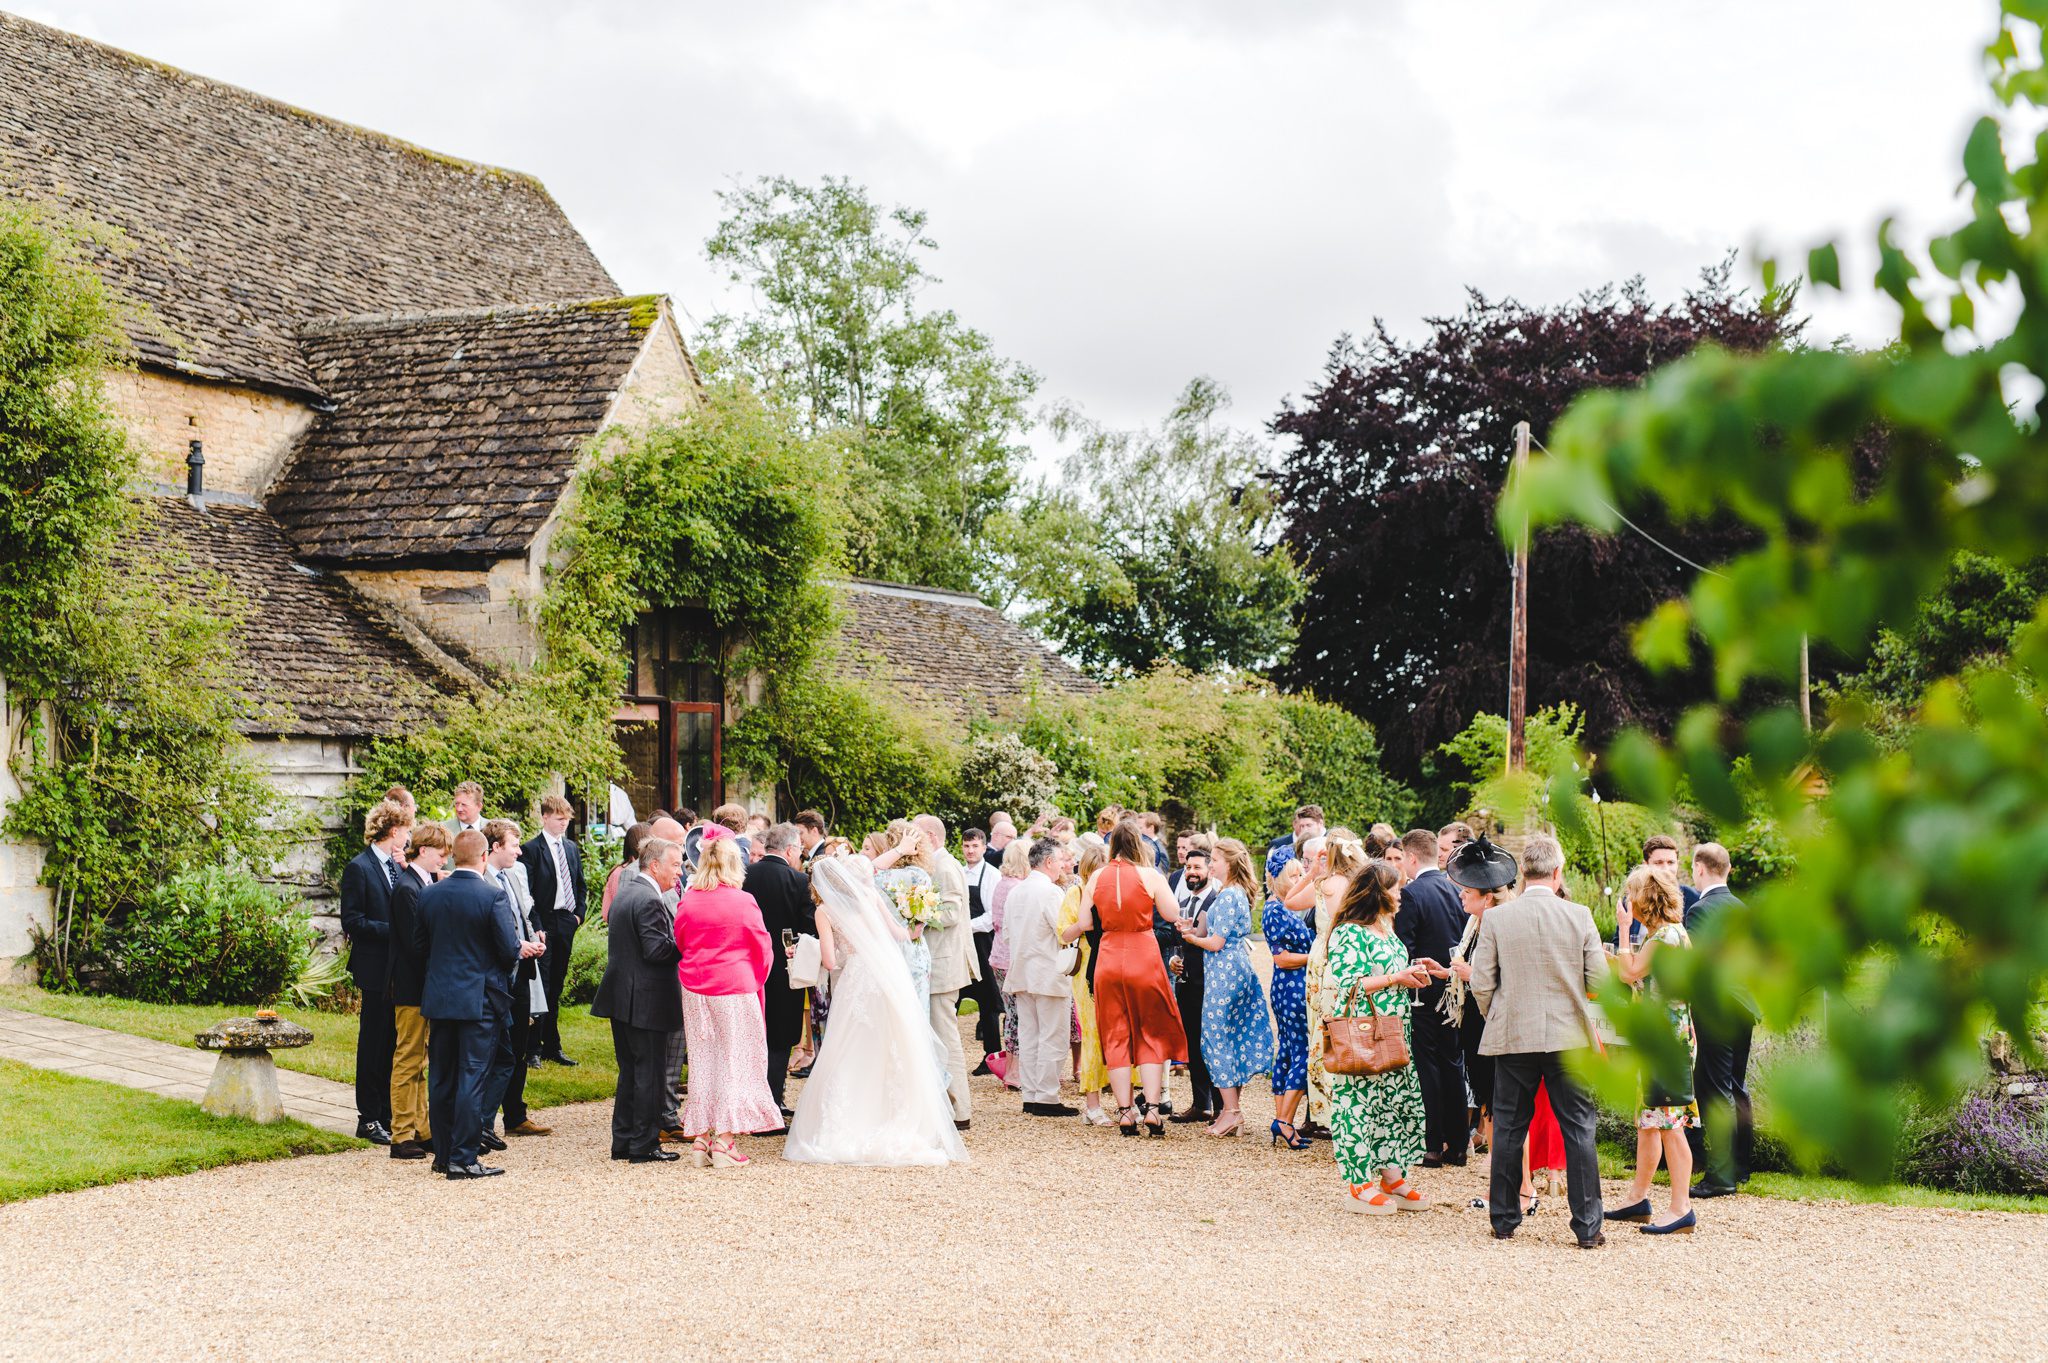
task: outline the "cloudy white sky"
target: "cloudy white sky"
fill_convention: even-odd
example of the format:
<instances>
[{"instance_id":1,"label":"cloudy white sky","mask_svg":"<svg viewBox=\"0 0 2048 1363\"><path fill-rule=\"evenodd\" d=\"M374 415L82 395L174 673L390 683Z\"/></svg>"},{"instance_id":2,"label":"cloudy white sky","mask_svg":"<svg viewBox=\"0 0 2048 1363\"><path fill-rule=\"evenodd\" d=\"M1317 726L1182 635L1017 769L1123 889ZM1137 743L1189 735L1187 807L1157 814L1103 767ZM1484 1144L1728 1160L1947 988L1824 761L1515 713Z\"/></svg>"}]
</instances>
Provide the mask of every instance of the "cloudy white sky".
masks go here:
<instances>
[{"instance_id":1,"label":"cloudy white sky","mask_svg":"<svg viewBox=\"0 0 2048 1363\"><path fill-rule=\"evenodd\" d=\"M1381 319L1405 336L1461 303L1465 287L1547 303L1635 273L1668 298L1729 249L1802 252L1830 234L1862 243L1887 212L1926 227L1947 221L1966 128L1984 106L1978 54L1993 25L1991 0L1613 0L1246 4L1212 0L778 3L276 0L86 0L10 3L31 17L446 152L539 175L628 291L667 291L697 320L738 302L701 258L723 186L762 174L854 176L881 199L928 209L944 282L930 294L1044 375L1044 393L1118 424L1152 421L1191 374L1212 373L1235 393L1237 420L1253 425L1311 385L1333 338ZM1867 297L1821 307L1816 333L1879 337L1887 314Z\"/></svg>"}]
</instances>

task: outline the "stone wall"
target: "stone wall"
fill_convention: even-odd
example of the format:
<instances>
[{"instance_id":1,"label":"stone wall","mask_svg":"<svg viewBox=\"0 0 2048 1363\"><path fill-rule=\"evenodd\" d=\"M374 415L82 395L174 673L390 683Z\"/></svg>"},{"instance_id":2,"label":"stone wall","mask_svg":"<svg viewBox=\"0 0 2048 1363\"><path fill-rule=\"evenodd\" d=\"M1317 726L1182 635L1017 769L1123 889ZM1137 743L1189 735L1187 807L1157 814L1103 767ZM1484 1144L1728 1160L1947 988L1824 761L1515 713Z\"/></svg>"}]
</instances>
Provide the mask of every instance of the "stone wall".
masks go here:
<instances>
[{"instance_id":1,"label":"stone wall","mask_svg":"<svg viewBox=\"0 0 2048 1363\"><path fill-rule=\"evenodd\" d=\"M38 883L43 867L43 848L35 843L0 840L0 982L28 978L26 957L32 946L32 930L51 923L52 891ZM22 790L14 775L14 760L32 714L14 705L7 692L4 677L0 677L0 819Z\"/></svg>"},{"instance_id":2,"label":"stone wall","mask_svg":"<svg viewBox=\"0 0 2048 1363\"><path fill-rule=\"evenodd\" d=\"M276 880L305 900L316 924L332 942L338 942L340 933L335 888L326 878L327 840L341 825L338 801L351 777L359 771L353 745L341 740L297 737L251 741L251 755L277 790L300 801L317 820L318 835L294 849L286 859Z\"/></svg>"},{"instance_id":3,"label":"stone wall","mask_svg":"<svg viewBox=\"0 0 2048 1363\"><path fill-rule=\"evenodd\" d=\"M260 391L223 384L197 382L154 371L109 371L105 383L109 402L127 426L139 453L142 472L147 481L184 487L189 441L200 438L204 446L206 488L210 492L234 493L260 499L278 473L288 452L313 421L313 409L300 402Z\"/></svg>"},{"instance_id":4,"label":"stone wall","mask_svg":"<svg viewBox=\"0 0 2048 1363\"><path fill-rule=\"evenodd\" d=\"M530 559L516 558L496 561L488 570L342 568L342 575L361 592L418 625L432 640L500 668L532 667L539 653L538 635L530 615L530 604L538 599L541 583Z\"/></svg>"},{"instance_id":5,"label":"stone wall","mask_svg":"<svg viewBox=\"0 0 2048 1363\"><path fill-rule=\"evenodd\" d=\"M343 568L343 576L360 591L399 613L435 640L492 665L515 670L534 666L541 646L531 615L545 587L545 570L566 511L567 497L547 519L524 557L494 562L488 570ZM604 426L639 430L687 411L695 402L694 378L673 321L665 311L660 322L652 327L611 408Z\"/></svg>"}]
</instances>

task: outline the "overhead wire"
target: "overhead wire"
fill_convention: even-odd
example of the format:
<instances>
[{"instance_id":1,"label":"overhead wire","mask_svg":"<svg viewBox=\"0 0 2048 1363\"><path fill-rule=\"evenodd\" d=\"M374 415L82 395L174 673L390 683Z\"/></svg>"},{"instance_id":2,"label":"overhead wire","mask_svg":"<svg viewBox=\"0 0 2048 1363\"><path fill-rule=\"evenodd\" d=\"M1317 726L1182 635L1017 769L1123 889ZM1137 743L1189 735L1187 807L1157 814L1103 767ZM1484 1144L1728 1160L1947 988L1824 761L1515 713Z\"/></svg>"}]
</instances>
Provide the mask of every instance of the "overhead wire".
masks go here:
<instances>
[{"instance_id":1,"label":"overhead wire","mask_svg":"<svg viewBox=\"0 0 2048 1363\"><path fill-rule=\"evenodd\" d=\"M1627 517L1620 509L1596 494L1594 499L1626 526L1671 557L1699 572L1726 580L1726 574L1695 561L1659 540ZM1551 452L1532 433L1530 437L1531 443L1548 456Z\"/></svg>"}]
</instances>

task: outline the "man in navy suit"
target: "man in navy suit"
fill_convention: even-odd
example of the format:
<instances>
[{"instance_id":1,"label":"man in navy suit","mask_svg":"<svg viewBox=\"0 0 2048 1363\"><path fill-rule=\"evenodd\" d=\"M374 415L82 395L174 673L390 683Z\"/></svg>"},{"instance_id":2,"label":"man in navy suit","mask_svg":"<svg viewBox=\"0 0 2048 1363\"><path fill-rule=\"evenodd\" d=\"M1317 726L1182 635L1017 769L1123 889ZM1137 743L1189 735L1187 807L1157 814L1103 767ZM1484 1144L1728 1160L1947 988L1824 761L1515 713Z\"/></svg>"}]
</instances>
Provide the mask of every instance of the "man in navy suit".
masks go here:
<instances>
[{"instance_id":1,"label":"man in navy suit","mask_svg":"<svg viewBox=\"0 0 2048 1363\"><path fill-rule=\"evenodd\" d=\"M504 1171L480 1163L485 1080L500 1034L509 1021L510 983L519 960L543 954L540 943L522 943L512 904L502 888L482 875L487 843L483 833L467 829L454 838L455 873L421 892L417 906L427 953L420 1011L431 1023L429 1046L429 1122L435 1154L434 1169L452 1180L487 1177Z\"/></svg>"},{"instance_id":2,"label":"man in navy suit","mask_svg":"<svg viewBox=\"0 0 2048 1363\"><path fill-rule=\"evenodd\" d=\"M1708 1145L1708 1131L1696 1126L1687 1130L1695 1167L1703 1173L1691 1190L1694 1197L1721 1197L1737 1192L1750 1175L1755 1127L1746 1077L1754 1024L1753 1004L1741 998L1722 1011L1696 1006L1697 1047L1694 1090L1705 1126L1711 1128L1715 1141ZM1707 841L1694 847L1693 878L1699 896L1685 909L1684 928L1696 941L1722 911L1743 905L1727 886L1732 861L1723 845Z\"/></svg>"},{"instance_id":3,"label":"man in navy suit","mask_svg":"<svg viewBox=\"0 0 2048 1363\"><path fill-rule=\"evenodd\" d=\"M547 951L539 966L548 1011L533 1018L528 1053L520 1058L535 1063L543 1059L569 1067L577 1063L563 1052L559 1030L560 995L567 974L574 937L587 909L586 882L580 847L565 835L573 813L568 800L552 793L541 799L541 831L519 850L533 898L534 926L546 936Z\"/></svg>"},{"instance_id":4,"label":"man in navy suit","mask_svg":"<svg viewBox=\"0 0 2048 1363\"><path fill-rule=\"evenodd\" d=\"M391 1143L391 1078L397 1037L395 1015L389 991L391 894L404 867L401 858L409 840L412 816L400 803L387 799L372 809L366 819L365 836L368 846L345 866L340 889L340 920L350 945L349 967L361 1002L355 1068L355 1081L358 1118L357 1136L385 1146Z\"/></svg>"},{"instance_id":5,"label":"man in navy suit","mask_svg":"<svg viewBox=\"0 0 2048 1363\"><path fill-rule=\"evenodd\" d=\"M1464 1166L1469 1133L1461 1019L1446 1019L1439 1007L1447 984L1433 980L1415 999L1412 1013L1413 1061L1422 1093L1425 1116L1424 1167ZM1393 929L1406 948L1411 961L1427 958L1442 964L1449 961L1464 932L1467 921L1458 889L1438 866L1439 835L1427 829L1413 829L1403 836L1399 850L1409 879L1401 892Z\"/></svg>"}]
</instances>

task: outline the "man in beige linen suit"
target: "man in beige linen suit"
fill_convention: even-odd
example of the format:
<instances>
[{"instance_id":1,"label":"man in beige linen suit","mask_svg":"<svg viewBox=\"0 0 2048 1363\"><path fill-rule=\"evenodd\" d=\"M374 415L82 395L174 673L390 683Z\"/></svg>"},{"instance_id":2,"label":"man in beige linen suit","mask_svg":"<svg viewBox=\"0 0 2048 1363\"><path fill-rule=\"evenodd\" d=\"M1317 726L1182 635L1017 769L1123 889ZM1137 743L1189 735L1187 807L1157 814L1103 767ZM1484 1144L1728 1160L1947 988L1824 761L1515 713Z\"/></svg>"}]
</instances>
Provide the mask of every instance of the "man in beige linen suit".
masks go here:
<instances>
[{"instance_id":1,"label":"man in beige linen suit","mask_svg":"<svg viewBox=\"0 0 2048 1363\"><path fill-rule=\"evenodd\" d=\"M1490 1213L1496 1239L1510 1238L1522 1219L1519 1191L1522 1160L1539 1080L1544 1082L1564 1139L1572 1227L1582 1249L1604 1245L1593 1101L1566 1072L1565 1054L1596 1044L1589 998L1610 970L1589 910L1561 897L1563 855L1556 839L1539 834L1529 839L1523 851L1524 894L1487 911L1481 919L1471 958L1471 994L1487 1023L1479 1052L1495 1057L1494 1142L1491 1158Z\"/></svg>"},{"instance_id":2,"label":"man in beige linen suit","mask_svg":"<svg viewBox=\"0 0 2048 1363\"><path fill-rule=\"evenodd\" d=\"M945 1051L949 1074L948 1093L956 1127L965 1131L971 1118L969 1074L959 1030L958 1005L962 991L980 975L969 917L967 887L963 868L947 851L945 825L935 815L919 815L914 821L933 849L931 874L935 893L943 906L940 917L925 929L924 939L931 953L930 1022Z\"/></svg>"}]
</instances>

